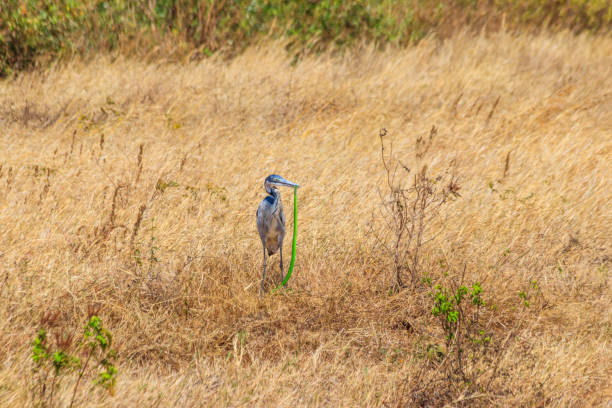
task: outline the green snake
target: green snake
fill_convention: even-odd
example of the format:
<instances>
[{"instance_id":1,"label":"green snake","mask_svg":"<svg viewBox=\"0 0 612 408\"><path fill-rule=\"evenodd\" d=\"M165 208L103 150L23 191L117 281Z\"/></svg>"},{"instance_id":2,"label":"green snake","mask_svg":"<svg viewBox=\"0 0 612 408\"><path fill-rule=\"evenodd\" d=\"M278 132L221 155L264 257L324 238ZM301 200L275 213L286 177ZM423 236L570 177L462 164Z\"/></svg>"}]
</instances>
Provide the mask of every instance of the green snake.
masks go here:
<instances>
[{"instance_id":1,"label":"green snake","mask_svg":"<svg viewBox=\"0 0 612 408\"><path fill-rule=\"evenodd\" d=\"M275 291L286 285L288 281L291 276L294 266L296 253L297 227L297 191L298 187L294 187L294 201L293 199L294 204L293 219L294 223L293 228L293 233L292 252L290 264L288 271L284 279L274 290Z\"/></svg>"}]
</instances>

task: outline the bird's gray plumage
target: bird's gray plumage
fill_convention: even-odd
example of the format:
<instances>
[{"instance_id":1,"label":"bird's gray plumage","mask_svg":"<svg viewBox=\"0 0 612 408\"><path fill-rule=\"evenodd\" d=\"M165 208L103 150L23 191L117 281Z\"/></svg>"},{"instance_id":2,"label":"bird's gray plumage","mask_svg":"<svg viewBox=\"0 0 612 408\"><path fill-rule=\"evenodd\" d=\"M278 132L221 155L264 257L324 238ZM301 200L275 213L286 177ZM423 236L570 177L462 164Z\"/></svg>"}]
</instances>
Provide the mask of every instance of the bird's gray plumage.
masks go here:
<instances>
[{"instance_id":1,"label":"bird's gray plumage","mask_svg":"<svg viewBox=\"0 0 612 408\"><path fill-rule=\"evenodd\" d=\"M267 250L268 256L275 254L281 246L285 235L285 219L280 194L277 189L271 189L270 194L260 204L257 211L257 224L260 237L264 246Z\"/></svg>"},{"instance_id":2,"label":"bird's gray plumage","mask_svg":"<svg viewBox=\"0 0 612 408\"><path fill-rule=\"evenodd\" d=\"M276 186L298 187L298 185L288 181L277 175L270 175L265 179L264 186L268 196L260 203L256 213L257 217L257 226L263 248L263 267L260 297L264 290L264 285L266 270L266 254L268 257L280 251L281 282L283 280L284 274L282 256L282 246L285 234L285 218L280 193Z\"/></svg>"}]
</instances>

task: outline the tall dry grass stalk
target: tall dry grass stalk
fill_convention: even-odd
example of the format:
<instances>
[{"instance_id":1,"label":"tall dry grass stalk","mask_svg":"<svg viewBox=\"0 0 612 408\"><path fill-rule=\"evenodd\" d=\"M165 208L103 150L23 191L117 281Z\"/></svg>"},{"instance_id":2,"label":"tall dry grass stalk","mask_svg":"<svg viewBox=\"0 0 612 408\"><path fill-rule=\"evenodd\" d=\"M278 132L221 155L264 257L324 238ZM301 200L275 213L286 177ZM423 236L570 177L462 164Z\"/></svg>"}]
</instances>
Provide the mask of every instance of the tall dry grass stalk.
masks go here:
<instances>
[{"instance_id":1,"label":"tall dry grass stalk","mask_svg":"<svg viewBox=\"0 0 612 408\"><path fill-rule=\"evenodd\" d=\"M0 406L27 405L30 340L51 312L57 330L76 330L95 307L114 336L119 373L115 396L92 393L82 386L76 400L112 406L387 406L446 403L452 406L605 406L612 397L612 323L610 259L612 255L612 38L560 35L512 36L501 34L486 38L458 35L444 43L429 39L412 48L381 53L365 48L343 57L308 57L294 66L279 46L254 47L232 61L210 59L187 65L151 64L102 57L0 83L0 362ZM428 353L445 339L432 314L428 293L412 289L389 293L382 274L392 265L367 230L371 214L381 203L377 191L386 176L380 159L379 128L386 127L398 158L415 170L415 139L427 136L434 125L438 133L422 159L433 175L453 160L463 196L445 206L424 237L419 270L444 282L464 273L465 282L481 281L485 300L494 341L506 347L497 360L481 367L492 379L486 391L469 395L436 387L438 362ZM255 226L255 208L263 196L263 178L273 172L300 183L298 254L290 293L257 297L261 249ZM526 310L517 294L536 280L542 293ZM55 397L66 404L72 390L67 382ZM419 395L418 383L434 384ZM274 268L267 287L280 276Z\"/></svg>"}]
</instances>

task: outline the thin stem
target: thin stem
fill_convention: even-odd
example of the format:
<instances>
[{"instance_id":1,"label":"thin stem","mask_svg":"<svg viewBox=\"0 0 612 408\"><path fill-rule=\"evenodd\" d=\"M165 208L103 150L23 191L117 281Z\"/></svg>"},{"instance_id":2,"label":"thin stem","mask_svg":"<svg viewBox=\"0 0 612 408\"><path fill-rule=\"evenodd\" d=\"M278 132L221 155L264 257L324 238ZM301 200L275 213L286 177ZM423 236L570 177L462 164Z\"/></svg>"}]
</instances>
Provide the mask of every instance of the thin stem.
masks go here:
<instances>
[{"instance_id":1,"label":"thin stem","mask_svg":"<svg viewBox=\"0 0 612 408\"><path fill-rule=\"evenodd\" d=\"M57 372L55 372L52 380L51 389L49 400L51 408L53 405L53 396L55 388L55 383L57 376Z\"/></svg>"},{"instance_id":2,"label":"thin stem","mask_svg":"<svg viewBox=\"0 0 612 408\"><path fill-rule=\"evenodd\" d=\"M83 366L79 373L79 375L77 381L73 390L73 392L69 408L72 408L75 400L76 394L80 381L83 376L91 357L93 354L93 349L94 348L90 347L90 350L84 365Z\"/></svg>"}]
</instances>

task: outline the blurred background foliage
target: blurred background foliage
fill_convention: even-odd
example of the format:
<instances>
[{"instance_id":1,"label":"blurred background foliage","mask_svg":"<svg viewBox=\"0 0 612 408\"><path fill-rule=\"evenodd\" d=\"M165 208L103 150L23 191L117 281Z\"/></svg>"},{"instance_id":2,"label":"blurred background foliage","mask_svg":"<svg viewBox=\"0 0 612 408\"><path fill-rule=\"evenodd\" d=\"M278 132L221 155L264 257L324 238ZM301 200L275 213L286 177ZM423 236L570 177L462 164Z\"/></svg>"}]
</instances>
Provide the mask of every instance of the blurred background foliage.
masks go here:
<instances>
[{"instance_id":1,"label":"blurred background foliage","mask_svg":"<svg viewBox=\"0 0 612 408\"><path fill-rule=\"evenodd\" d=\"M339 50L361 41L372 42L381 47L390 44L402 46L416 42L431 33L443 38L461 29L494 31L503 27L509 30L570 30L574 32L609 32L612 25L612 0L415 0L403 1L381 0L135 0L1 0L0 5L0 75L5 76L17 71L46 64L54 60L103 51L119 52L129 55L170 58L200 58L219 52L229 56L239 52L249 45L266 38L284 38L289 52L299 55L331 48Z\"/></svg>"}]
</instances>

